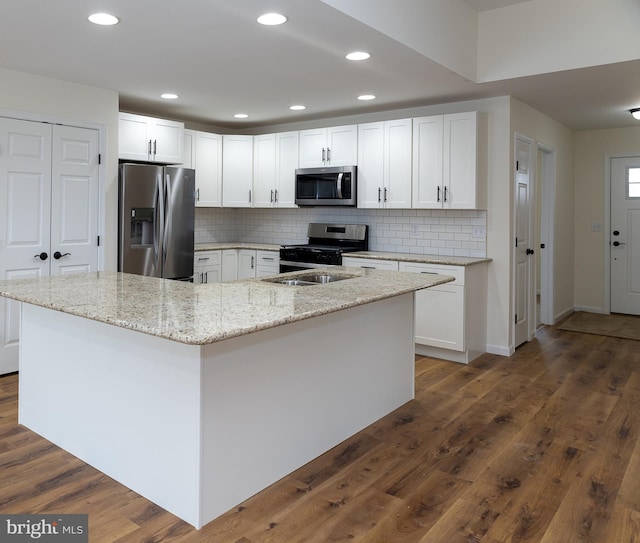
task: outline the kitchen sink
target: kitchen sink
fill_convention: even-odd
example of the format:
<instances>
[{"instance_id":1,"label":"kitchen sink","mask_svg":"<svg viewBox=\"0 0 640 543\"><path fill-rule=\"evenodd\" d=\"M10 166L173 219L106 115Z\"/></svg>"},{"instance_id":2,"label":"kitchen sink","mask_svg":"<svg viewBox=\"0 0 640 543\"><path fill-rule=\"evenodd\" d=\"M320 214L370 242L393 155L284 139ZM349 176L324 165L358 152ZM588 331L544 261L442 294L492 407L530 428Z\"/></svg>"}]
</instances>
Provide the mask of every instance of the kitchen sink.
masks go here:
<instances>
[{"instance_id":1,"label":"kitchen sink","mask_svg":"<svg viewBox=\"0 0 640 543\"><path fill-rule=\"evenodd\" d=\"M310 286L330 283L357 277L353 275L346 275L318 274L302 275L285 279L280 277L274 277L263 279L263 281L278 284L294 286Z\"/></svg>"}]
</instances>

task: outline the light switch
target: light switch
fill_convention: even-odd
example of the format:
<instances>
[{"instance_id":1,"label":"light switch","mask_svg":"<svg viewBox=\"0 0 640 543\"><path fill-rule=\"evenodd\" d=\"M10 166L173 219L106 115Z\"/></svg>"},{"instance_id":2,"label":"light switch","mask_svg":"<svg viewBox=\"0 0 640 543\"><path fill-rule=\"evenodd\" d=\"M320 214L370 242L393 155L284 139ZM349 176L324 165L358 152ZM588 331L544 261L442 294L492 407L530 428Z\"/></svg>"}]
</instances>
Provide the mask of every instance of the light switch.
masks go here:
<instances>
[{"instance_id":1,"label":"light switch","mask_svg":"<svg viewBox=\"0 0 640 543\"><path fill-rule=\"evenodd\" d=\"M486 228L484 227L473 227L472 232L472 238L477 239L485 239L486 237Z\"/></svg>"}]
</instances>

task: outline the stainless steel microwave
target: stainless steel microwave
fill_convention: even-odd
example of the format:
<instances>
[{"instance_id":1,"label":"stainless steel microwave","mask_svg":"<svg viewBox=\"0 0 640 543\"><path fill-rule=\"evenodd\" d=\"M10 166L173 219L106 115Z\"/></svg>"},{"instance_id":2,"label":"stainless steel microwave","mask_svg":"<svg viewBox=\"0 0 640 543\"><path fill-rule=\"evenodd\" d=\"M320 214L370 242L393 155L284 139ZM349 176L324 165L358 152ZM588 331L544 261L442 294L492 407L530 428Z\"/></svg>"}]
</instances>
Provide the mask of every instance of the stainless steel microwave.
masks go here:
<instances>
[{"instance_id":1,"label":"stainless steel microwave","mask_svg":"<svg viewBox=\"0 0 640 543\"><path fill-rule=\"evenodd\" d=\"M300 206L357 206L357 166L346 166L344 167L304 168L295 170L295 203Z\"/></svg>"}]
</instances>

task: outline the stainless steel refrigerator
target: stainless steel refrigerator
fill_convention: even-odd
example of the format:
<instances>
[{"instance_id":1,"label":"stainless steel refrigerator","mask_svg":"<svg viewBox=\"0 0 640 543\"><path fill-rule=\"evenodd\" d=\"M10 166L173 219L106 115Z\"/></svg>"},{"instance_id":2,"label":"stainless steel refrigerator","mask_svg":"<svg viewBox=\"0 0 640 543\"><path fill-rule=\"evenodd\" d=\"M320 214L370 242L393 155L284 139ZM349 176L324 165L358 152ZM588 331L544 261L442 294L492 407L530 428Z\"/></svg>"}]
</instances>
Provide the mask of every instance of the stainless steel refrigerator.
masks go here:
<instances>
[{"instance_id":1,"label":"stainless steel refrigerator","mask_svg":"<svg viewBox=\"0 0 640 543\"><path fill-rule=\"evenodd\" d=\"M189 280L193 277L195 201L195 170L169 166L122 163L119 170L119 230L118 271L170 279Z\"/></svg>"}]
</instances>

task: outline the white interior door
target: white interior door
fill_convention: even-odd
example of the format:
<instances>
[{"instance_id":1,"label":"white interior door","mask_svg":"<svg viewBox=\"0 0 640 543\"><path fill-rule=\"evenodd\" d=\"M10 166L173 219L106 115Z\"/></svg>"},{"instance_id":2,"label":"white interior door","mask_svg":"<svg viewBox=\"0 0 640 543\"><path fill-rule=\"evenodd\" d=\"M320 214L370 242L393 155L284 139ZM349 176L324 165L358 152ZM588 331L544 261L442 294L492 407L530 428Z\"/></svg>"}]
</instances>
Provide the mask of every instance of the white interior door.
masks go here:
<instances>
[{"instance_id":1,"label":"white interior door","mask_svg":"<svg viewBox=\"0 0 640 543\"><path fill-rule=\"evenodd\" d=\"M51 237L50 241L51 255L51 275L96 271L98 252L97 246L99 195L99 134L97 130L57 125L53 125L53 147L51 188Z\"/></svg>"},{"instance_id":2,"label":"white interior door","mask_svg":"<svg viewBox=\"0 0 640 543\"><path fill-rule=\"evenodd\" d=\"M49 241L51 174L51 126L43 123L0 118L0 204L2 211L0 222L0 279L11 279L44 276L49 274L50 266ZM16 371L18 367L19 303L0 297L0 374Z\"/></svg>"},{"instance_id":3,"label":"white interior door","mask_svg":"<svg viewBox=\"0 0 640 543\"><path fill-rule=\"evenodd\" d=\"M610 266L611 288L611 312L640 315L640 157L628 157L611 159L611 195Z\"/></svg>"},{"instance_id":4,"label":"white interior door","mask_svg":"<svg viewBox=\"0 0 640 543\"><path fill-rule=\"evenodd\" d=\"M531 312L534 286L532 282L532 266L531 257L534 253L533 249L535 241L531 236L531 170L532 142L517 136L516 141L515 156L516 160L515 171L515 262L514 293L515 316L514 345L516 347L530 339L532 321L536 323Z\"/></svg>"},{"instance_id":5,"label":"white interior door","mask_svg":"<svg viewBox=\"0 0 640 543\"><path fill-rule=\"evenodd\" d=\"M98 231L99 177L98 167L99 131L14 119L0 118L0 279L10 279L45 276L51 274L80 272L96 270L98 259L97 235ZM0 374L18 371L19 319L19 304L0 297Z\"/></svg>"}]
</instances>

